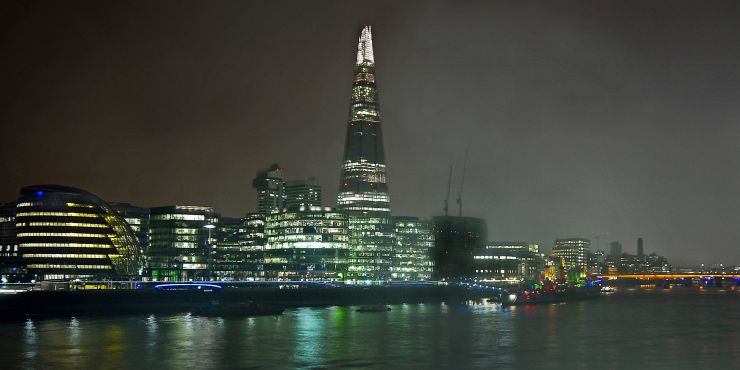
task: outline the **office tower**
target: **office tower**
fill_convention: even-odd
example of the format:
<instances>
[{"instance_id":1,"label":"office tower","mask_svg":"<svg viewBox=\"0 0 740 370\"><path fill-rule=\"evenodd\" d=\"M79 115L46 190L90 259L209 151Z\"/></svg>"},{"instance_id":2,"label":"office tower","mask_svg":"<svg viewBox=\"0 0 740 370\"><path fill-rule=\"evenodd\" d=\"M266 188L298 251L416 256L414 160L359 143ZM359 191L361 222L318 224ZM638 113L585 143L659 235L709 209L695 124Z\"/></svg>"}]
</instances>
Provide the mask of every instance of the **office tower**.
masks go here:
<instances>
[{"instance_id":1,"label":"office tower","mask_svg":"<svg viewBox=\"0 0 740 370\"><path fill-rule=\"evenodd\" d=\"M644 255L643 242L643 238L641 237L637 239L637 256L639 257L643 257Z\"/></svg>"},{"instance_id":2,"label":"office tower","mask_svg":"<svg viewBox=\"0 0 740 370\"><path fill-rule=\"evenodd\" d=\"M430 222L421 220L417 217L395 216L393 218L395 225L395 233L397 245L394 251L394 255L391 278L395 280L409 280L414 281L430 279L433 271L432 248L434 244L433 226Z\"/></svg>"},{"instance_id":3,"label":"office tower","mask_svg":"<svg viewBox=\"0 0 740 370\"><path fill-rule=\"evenodd\" d=\"M348 241L348 219L345 213L327 209L314 209L309 210L274 213L266 216L265 234L267 239L267 243L264 249L264 268L265 278L269 280L286 280L301 281L308 280L337 281L344 280L347 275L349 246Z\"/></svg>"},{"instance_id":4,"label":"office tower","mask_svg":"<svg viewBox=\"0 0 740 370\"><path fill-rule=\"evenodd\" d=\"M252 185L257 191L257 207L258 213L267 214L279 212L283 209L285 200L285 183L283 177L283 170L278 164L274 164L268 168L258 171Z\"/></svg>"},{"instance_id":5,"label":"office tower","mask_svg":"<svg viewBox=\"0 0 740 370\"><path fill-rule=\"evenodd\" d=\"M314 207L321 207L322 203L322 193L320 183L314 178L310 178L305 180L301 180L287 181L285 184L285 199L284 208L291 210L298 210L302 208L307 209Z\"/></svg>"},{"instance_id":6,"label":"office tower","mask_svg":"<svg viewBox=\"0 0 740 370\"><path fill-rule=\"evenodd\" d=\"M590 241L588 239L580 238L555 239L555 245L552 251L552 255L562 258L564 265L566 271L573 269L584 272L587 267L587 257L590 245Z\"/></svg>"},{"instance_id":7,"label":"office tower","mask_svg":"<svg viewBox=\"0 0 740 370\"><path fill-rule=\"evenodd\" d=\"M608 253L612 256L620 256L622 253L622 246L620 242L616 241L610 243L610 253Z\"/></svg>"},{"instance_id":8,"label":"office tower","mask_svg":"<svg viewBox=\"0 0 740 370\"><path fill-rule=\"evenodd\" d=\"M36 185L22 188L20 197L17 204L16 223L18 249L29 279L37 280L125 278L140 276L143 265L141 248L133 231L120 215L115 212L107 203L95 195L79 189L56 185Z\"/></svg>"},{"instance_id":9,"label":"office tower","mask_svg":"<svg viewBox=\"0 0 740 370\"><path fill-rule=\"evenodd\" d=\"M434 240L433 257L435 268L435 280L456 280L473 279L475 275L474 260L473 256L476 249L484 247L487 241L487 225L485 220L478 218L454 216L436 216L432 218L434 226Z\"/></svg>"},{"instance_id":10,"label":"office tower","mask_svg":"<svg viewBox=\"0 0 740 370\"><path fill-rule=\"evenodd\" d=\"M110 206L120 215L121 215L134 232L141 247L145 255L149 244L149 208L135 206L129 203L110 203Z\"/></svg>"},{"instance_id":11,"label":"office tower","mask_svg":"<svg viewBox=\"0 0 740 370\"><path fill-rule=\"evenodd\" d=\"M394 225L390 215L390 203L386 178L386 169L383 145L381 120L375 76L375 66L370 26L364 26L359 38L350 107L337 201L337 208L349 214L350 244L351 251L349 271L350 279L359 281L386 280L390 278L394 244Z\"/></svg>"},{"instance_id":12,"label":"office tower","mask_svg":"<svg viewBox=\"0 0 740 370\"><path fill-rule=\"evenodd\" d=\"M147 254L147 273L153 280L160 281L208 280L211 278L208 264L214 244L214 229L219 221L212 207L175 205L154 208L150 208L150 244Z\"/></svg>"}]
</instances>

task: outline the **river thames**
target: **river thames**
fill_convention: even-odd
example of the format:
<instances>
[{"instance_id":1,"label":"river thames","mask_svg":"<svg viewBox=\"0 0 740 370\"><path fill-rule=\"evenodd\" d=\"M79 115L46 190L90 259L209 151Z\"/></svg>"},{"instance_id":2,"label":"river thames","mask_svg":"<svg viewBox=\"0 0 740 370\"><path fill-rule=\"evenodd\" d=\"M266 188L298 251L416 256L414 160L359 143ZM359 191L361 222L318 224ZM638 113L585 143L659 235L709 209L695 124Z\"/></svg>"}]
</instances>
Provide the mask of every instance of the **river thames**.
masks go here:
<instances>
[{"instance_id":1,"label":"river thames","mask_svg":"<svg viewBox=\"0 0 740 370\"><path fill-rule=\"evenodd\" d=\"M733 368L740 362L740 307L737 293L658 290L650 291L627 291L587 301L505 308L498 305L483 303L465 305L417 304L392 305L392 311L371 313L357 312L355 307L300 308L287 310L279 317L228 318L201 318L186 314L162 316L153 315L63 318L0 323L0 366L4 369L56 369L79 368L89 369L220 368L268 369L399 368L447 369L460 368L587 368L611 369L670 368L702 369Z\"/></svg>"}]
</instances>

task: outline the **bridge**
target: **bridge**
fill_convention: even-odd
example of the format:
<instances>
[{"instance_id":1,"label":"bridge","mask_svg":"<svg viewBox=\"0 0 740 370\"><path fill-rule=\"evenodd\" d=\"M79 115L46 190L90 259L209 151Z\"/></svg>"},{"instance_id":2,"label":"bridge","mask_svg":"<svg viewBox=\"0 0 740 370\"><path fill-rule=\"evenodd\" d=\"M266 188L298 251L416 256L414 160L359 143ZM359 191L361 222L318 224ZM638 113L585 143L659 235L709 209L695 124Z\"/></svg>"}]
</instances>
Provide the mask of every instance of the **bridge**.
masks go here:
<instances>
[{"instance_id":1,"label":"bridge","mask_svg":"<svg viewBox=\"0 0 740 370\"><path fill-rule=\"evenodd\" d=\"M604 279L635 279L658 280L665 280L690 279L696 278L703 279L733 279L737 280L740 279L740 274L707 273L657 273L655 274L615 274L599 275Z\"/></svg>"}]
</instances>

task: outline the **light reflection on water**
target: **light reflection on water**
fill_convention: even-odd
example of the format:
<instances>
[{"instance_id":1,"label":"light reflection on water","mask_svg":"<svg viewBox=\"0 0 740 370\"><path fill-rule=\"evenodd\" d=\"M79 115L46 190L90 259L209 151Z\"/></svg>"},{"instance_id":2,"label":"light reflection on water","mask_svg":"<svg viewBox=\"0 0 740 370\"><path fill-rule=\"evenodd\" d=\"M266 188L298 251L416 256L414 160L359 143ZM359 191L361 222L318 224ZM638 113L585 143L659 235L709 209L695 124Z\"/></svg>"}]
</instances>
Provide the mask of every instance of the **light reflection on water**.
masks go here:
<instances>
[{"instance_id":1,"label":"light reflection on water","mask_svg":"<svg viewBox=\"0 0 740 370\"><path fill-rule=\"evenodd\" d=\"M672 294L657 291L651 294L628 292L590 301L548 305L504 308L488 302L466 302L462 304L413 304L393 305L390 312L357 313L357 307L336 307L288 309L280 317L224 318L204 318L187 314L162 316L153 315L35 320L0 324L0 362L3 368L224 368L394 368L403 367L426 368L559 368L569 364L579 368L731 368L740 361L740 314L738 310L738 295Z\"/></svg>"}]
</instances>

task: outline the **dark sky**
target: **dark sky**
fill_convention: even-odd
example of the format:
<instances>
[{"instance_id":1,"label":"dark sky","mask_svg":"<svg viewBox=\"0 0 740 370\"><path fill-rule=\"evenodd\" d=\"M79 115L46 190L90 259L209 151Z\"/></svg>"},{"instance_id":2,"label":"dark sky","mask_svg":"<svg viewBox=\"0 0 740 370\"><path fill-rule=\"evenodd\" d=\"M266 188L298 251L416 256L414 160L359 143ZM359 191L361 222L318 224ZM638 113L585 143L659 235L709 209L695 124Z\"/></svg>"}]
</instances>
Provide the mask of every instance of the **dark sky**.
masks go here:
<instances>
[{"instance_id":1,"label":"dark sky","mask_svg":"<svg viewBox=\"0 0 740 370\"><path fill-rule=\"evenodd\" d=\"M21 185L56 183L83 188L111 201L126 201L146 206L173 204L213 205L224 215L238 216L256 208L250 181L258 169L278 161L289 178L320 177L327 206L335 203L358 32L364 23L372 24L393 214L428 217L441 212L450 164L455 165L454 195L466 147L470 151L464 196L464 214L487 218L491 240L531 240L549 248L556 237L608 235L600 243L619 239L627 252L635 253L637 236L644 236L646 251L667 255L674 263L740 263L740 1L598 1L525 2L314 1L132 2L4 1L0 7L0 200L14 200Z\"/></svg>"}]
</instances>

